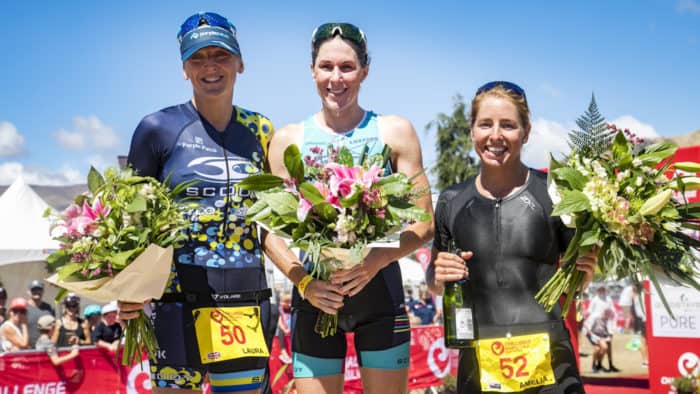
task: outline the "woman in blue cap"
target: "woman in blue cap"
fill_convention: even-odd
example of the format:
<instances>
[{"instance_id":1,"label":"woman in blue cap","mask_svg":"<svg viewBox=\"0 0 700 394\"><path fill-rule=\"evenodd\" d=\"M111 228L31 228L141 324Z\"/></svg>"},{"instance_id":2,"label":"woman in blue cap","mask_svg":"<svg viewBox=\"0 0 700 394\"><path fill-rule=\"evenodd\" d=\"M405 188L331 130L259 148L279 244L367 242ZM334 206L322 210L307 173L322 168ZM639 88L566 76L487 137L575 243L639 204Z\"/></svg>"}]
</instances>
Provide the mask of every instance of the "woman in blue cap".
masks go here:
<instances>
[{"instance_id":1,"label":"woman in blue cap","mask_svg":"<svg viewBox=\"0 0 700 394\"><path fill-rule=\"evenodd\" d=\"M260 389L270 353L262 330L270 324L270 293L265 276L263 251L275 261L288 261L287 268L302 270L300 263L278 238L258 233L257 227L245 223L246 209L254 203L254 195L237 187L238 182L250 175L259 173L268 168L267 148L273 129L271 122L262 115L232 104L236 79L245 70L234 25L222 16L209 11L187 17L177 34L185 79L191 81L193 96L190 101L158 111L143 118L133 135L128 162L139 174L169 181L171 186L184 182L195 181L180 197L192 199L186 215L191 224L187 231L188 239L175 250L171 278L163 296L152 304L154 326L160 349L151 367L154 391L163 393L175 388L199 391L206 376L213 392L257 393ZM144 305L121 303L121 319L132 319Z\"/></svg>"},{"instance_id":2,"label":"woman in blue cap","mask_svg":"<svg viewBox=\"0 0 700 394\"><path fill-rule=\"evenodd\" d=\"M100 322L101 318L101 309L100 305L95 304L91 304L86 306L83 312L86 321L89 328L89 337L91 338L96 325Z\"/></svg>"},{"instance_id":3,"label":"woman in blue cap","mask_svg":"<svg viewBox=\"0 0 700 394\"><path fill-rule=\"evenodd\" d=\"M295 285L292 342L295 384L300 393L341 393L343 386L343 368L346 352L345 332L353 332L364 390L368 393L402 393L406 391L409 362L410 328L405 306L401 274L397 260L423 245L432 238L432 221L412 224L401 233L400 248L377 248L372 250L362 264L351 269L335 272L329 281L318 280L305 273L288 276ZM357 160L366 146L370 155L381 153L385 144L391 148L390 169L413 177L416 188L429 189L427 178L423 172L421 148L415 131L409 120L393 115L380 115L359 106L359 89L370 71L366 35L357 27L348 23L325 23L314 30L311 43L311 73L322 104L320 111L300 123L285 126L273 138L270 149L272 172L282 176L288 176L283 163L283 154L288 145L297 144L304 155L310 155L313 149L330 145L348 147ZM319 311L338 315L338 331L332 336L321 338L314 328ZM427 193L416 203L432 215L430 197Z\"/></svg>"}]
</instances>

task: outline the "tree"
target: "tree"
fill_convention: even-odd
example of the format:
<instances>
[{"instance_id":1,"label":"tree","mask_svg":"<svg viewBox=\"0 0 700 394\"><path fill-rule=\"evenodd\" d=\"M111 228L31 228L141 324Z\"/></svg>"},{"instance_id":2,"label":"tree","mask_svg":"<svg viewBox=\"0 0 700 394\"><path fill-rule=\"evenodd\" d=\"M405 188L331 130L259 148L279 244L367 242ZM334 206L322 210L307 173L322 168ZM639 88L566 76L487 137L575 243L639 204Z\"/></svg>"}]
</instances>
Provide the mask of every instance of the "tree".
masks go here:
<instances>
[{"instance_id":1,"label":"tree","mask_svg":"<svg viewBox=\"0 0 700 394\"><path fill-rule=\"evenodd\" d=\"M569 145L571 149L581 153L587 157L597 156L607 150L614 137L610 132L604 117L600 114L595 99L594 94L592 94L591 100L587 111L575 121L580 130L572 130L569 134Z\"/></svg>"},{"instance_id":2,"label":"tree","mask_svg":"<svg viewBox=\"0 0 700 394\"><path fill-rule=\"evenodd\" d=\"M438 177L436 188L442 190L454 184L462 182L478 172L478 166L475 158L469 154L472 149L472 143L470 135L470 125L466 102L461 95L456 95L453 99L453 111L451 115L439 113L436 119L428 123L425 128L426 132L435 127L437 134L437 143L438 157L436 165L432 170Z\"/></svg>"}]
</instances>

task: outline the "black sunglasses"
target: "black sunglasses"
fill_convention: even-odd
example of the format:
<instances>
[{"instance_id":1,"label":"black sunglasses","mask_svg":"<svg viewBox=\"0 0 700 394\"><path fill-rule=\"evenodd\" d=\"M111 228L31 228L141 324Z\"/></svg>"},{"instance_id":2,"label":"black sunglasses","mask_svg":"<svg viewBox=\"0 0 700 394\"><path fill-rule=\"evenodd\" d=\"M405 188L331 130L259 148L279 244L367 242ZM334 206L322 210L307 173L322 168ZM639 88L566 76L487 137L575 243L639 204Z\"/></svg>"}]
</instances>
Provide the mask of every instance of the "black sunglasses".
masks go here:
<instances>
[{"instance_id":1,"label":"black sunglasses","mask_svg":"<svg viewBox=\"0 0 700 394\"><path fill-rule=\"evenodd\" d=\"M491 90L500 85L504 88L513 92L517 95L522 97L522 98L526 99L525 91L521 87L514 83L506 81L492 81L483 85L477 90L476 95L477 96L482 93L487 92Z\"/></svg>"},{"instance_id":2,"label":"black sunglasses","mask_svg":"<svg viewBox=\"0 0 700 394\"><path fill-rule=\"evenodd\" d=\"M211 12L203 12L205 13L200 13L190 16L181 26L177 36L178 41L181 42L184 36L191 31L203 25L207 25L213 27L220 27L225 29L232 33L235 38L236 36L236 27L226 18L218 14Z\"/></svg>"},{"instance_id":3,"label":"black sunglasses","mask_svg":"<svg viewBox=\"0 0 700 394\"><path fill-rule=\"evenodd\" d=\"M319 26L313 31L311 44L314 45L319 41L320 41L340 35L342 38L346 38L363 47L366 47L366 38L364 32L357 27L349 23L326 23Z\"/></svg>"}]
</instances>

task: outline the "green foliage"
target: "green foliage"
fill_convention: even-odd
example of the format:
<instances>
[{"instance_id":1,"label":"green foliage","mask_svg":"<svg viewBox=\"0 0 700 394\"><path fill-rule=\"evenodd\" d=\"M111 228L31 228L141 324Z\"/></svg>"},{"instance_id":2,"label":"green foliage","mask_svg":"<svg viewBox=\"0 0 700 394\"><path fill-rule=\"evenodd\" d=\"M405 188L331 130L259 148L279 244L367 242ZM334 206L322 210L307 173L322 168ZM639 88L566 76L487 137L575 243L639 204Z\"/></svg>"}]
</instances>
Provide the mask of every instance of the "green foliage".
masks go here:
<instances>
[{"instance_id":1,"label":"green foliage","mask_svg":"<svg viewBox=\"0 0 700 394\"><path fill-rule=\"evenodd\" d=\"M435 119L426 125L426 131L435 128L437 132L437 145L438 157L437 162L432 171L438 178L435 186L437 190L442 190L450 186L464 181L478 172L478 165L476 159L469 154L472 149L472 141L470 135L471 128L466 104L462 95L456 95L453 99L453 111L451 115L439 113Z\"/></svg>"},{"instance_id":2,"label":"green foliage","mask_svg":"<svg viewBox=\"0 0 700 394\"><path fill-rule=\"evenodd\" d=\"M607 127L605 119L600 113L597 106L594 95L592 95L588 109L583 115L576 120L579 130L572 130L569 134L569 145L572 150L580 152L582 155L587 157L598 156L607 150L613 138Z\"/></svg>"}]
</instances>

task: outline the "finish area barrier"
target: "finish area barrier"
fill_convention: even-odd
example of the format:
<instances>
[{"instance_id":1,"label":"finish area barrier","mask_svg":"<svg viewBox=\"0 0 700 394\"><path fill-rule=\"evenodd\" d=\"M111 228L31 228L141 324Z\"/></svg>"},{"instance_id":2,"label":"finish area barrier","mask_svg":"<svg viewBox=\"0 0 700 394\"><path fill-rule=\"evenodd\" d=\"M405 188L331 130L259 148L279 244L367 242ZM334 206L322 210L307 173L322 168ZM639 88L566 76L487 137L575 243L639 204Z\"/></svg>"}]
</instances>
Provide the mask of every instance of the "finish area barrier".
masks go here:
<instances>
[{"instance_id":1,"label":"finish area barrier","mask_svg":"<svg viewBox=\"0 0 700 394\"><path fill-rule=\"evenodd\" d=\"M0 394L56 394L79 393L117 393L136 394L152 392L148 360L131 368L121 366L112 353L91 346L81 348L78 357L59 366L53 366L45 352L28 351L0 354ZM447 350L444 346L441 326L423 326L412 328L410 351L409 389L425 388L442 384L441 378L448 374L455 374L457 366L457 352ZM280 359L280 345L275 337L270 360L270 375L273 380L273 393L279 393L292 378L291 366ZM345 362L345 393L361 393L362 389L358 360L353 344L353 336L348 334L348 352ZM65 354L70 349L59 349L59 354Z\"/></svg>"}]
</instances>

